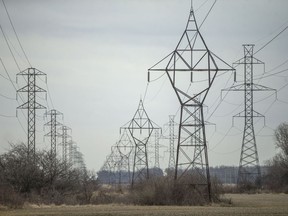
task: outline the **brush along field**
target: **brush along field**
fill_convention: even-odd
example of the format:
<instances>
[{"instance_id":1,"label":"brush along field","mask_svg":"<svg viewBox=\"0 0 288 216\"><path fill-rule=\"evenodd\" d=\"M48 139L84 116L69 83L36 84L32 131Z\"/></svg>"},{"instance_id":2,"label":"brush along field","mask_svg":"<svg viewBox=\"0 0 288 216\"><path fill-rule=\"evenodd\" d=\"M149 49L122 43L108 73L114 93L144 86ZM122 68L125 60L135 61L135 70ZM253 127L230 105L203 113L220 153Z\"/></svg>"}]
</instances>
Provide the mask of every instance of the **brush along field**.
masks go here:
<instances>
[{"instance_id":1,"label":"brush along field","mask_svg":"<svg viewBox=\"0 0 288 216\"><path fill-rule=\"evenodd\" d=\"M97 205L75 206L46 206L26 205L23 209L13 210L8 210L4 208L0 208L0 215L11 216L35 216L33 215L42 216L82 216L96 216L100 215L103 216L113 215L118 216L147 215L161 215L168 216L185 215L202 216L206 215L210 216L215 215L227 216L236 215L257 215L265 216L278 215L288 216L288 194L255 194L251 195L243 194L229 194L225 196L228 199L232 198L232 205L227 204L223 205L214 204L210 206L195 207L179 206L144 206L122 205Z\"/></svg>"}]
</instances>

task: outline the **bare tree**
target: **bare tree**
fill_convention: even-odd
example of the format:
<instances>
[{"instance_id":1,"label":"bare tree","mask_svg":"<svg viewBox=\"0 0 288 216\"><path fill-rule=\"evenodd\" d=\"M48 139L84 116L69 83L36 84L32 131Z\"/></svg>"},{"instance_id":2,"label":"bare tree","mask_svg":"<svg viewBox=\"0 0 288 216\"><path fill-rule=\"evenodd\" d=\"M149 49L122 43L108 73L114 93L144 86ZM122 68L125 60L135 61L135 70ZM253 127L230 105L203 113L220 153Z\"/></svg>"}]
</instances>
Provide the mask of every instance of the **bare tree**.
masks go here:
<instances>
[{"instance_id":1,"label":"bare tree","mask_svg":"<svg viewBox=\"0 0 288 216\"><path fill-rule=\"evenodd\" d=\"M286 123L281 123L276 129L274 134L275 138L275 144L280 150L281 151L272 158L272 159L267 162L268 168L267 173L264 177L264 181L268 187L269 188L276 191L281 191L288 192L288 124Z\"/></svg>"},{"instance_id":2,"label":"bare tree","mask_svg":"<svg viewBox=\"0 0 288 216\"><path fill-rule=\"evenodd\" d=\"M288 156L288 124L286 123L281 123L277 128L275 131L276 146L281 149L286 157Z\"/></svg>"}]
</instances>

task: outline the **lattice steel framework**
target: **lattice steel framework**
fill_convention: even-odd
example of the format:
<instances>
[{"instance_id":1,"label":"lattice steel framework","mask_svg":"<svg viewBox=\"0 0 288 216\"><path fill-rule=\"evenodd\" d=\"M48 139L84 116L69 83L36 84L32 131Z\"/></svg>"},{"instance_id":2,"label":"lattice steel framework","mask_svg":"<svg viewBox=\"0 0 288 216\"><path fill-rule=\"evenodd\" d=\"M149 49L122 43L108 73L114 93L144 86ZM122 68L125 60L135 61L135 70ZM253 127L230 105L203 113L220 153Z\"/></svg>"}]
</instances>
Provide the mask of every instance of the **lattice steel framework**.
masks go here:
<instances>
[{"instance_id":1,"label":"lattice steel framework","mask_svg":"<svg viewBox=\"0 0 288 216\"><path fill-rule=\"evenodd\" d=\"M120 175L121 157L118 150L117 146L117 142L115 146L114 144L111 148L111 152L110 154L106 159L106 161L104 165L103 166L102 170L108 171L109 173L109 184L116 184L118 179L118 183L121 178ZM118 177L117 176L118 174Z\"/></svg>"},{"instance_id":2,"label":"lattice steel framework","mask_svg":"<svg viewBox=\"0 0 288 216\"><path fill-rule=\"evenodd\" d=\"M68 158L69 164L72 168L75 164L75 154L77 150L77 146L75 142L72 139L69 143L68 141Z\"/></svg>"},{"instance_id":3,"label":"lattice steel framework","mask_svg":"<svg viewBox=\"0 0 288 216\"><path fill-rule=\"evenodd\" d=\"M17 74L17 78L19 76L27 77L27 80L25 79L27 82L27 85L17 90L17 93L22 92L28 93L27 94L27 102L17 107L17 109L27 109L28 113L27 117L28 129L28 134L27 132L28 140L27 146L28 148L28 153L27 151L28 158L35 158L36 133L36 110L39 109L45 109L47 108L36 101L36 94L39 93L46 93L46 90L43 89L36 84L37 78L37 77L41 76L45 76L46 79L46 74L34 68L29 68L23 71L22 71Z\"/></svg>"},{"instance_id":4,"label":"lattice steel framework","mask_svg":"<svg viewBox=\"0 0 288 216\"><path fill-rule=\"evenodd\" d=\"M75 150L73 154L74 162L74 167L83 171L86 171L86 164L85 164L83 155L77 148L79 147L75 146Z\"/></svg>"},{"instance_id":5,"label":"lattice steel framework","mask_svg":"<svg viewBox=\"0 0 288 216\"><path fill-rule=\"evenodd\" d=\"M263 62L257 59L253 56L253 52L254 44L243 44L244 52L244 57L233 64L237 64L235 65L244 64L244 83L236 85L224 90L225 91L244 91L244 109L245 110L232 117L244 117L244 127L240 159L238 175L238 185L245 184L249 182L256 184L261 184L261 172L260 170L258 153L256 143L254 127L254 123L253 119L257 117L265 117L258 112L254 110L253 101L253 91L276 91L273 89L269 88L262 85L255 84L253 81L253 65L260 64L264 64Z\"/></svg>"},{"instance_id":6,"label":"lattice steel framework","mask_svg":"<svg viewBox=\"0 0 288 216\"><path fill-rule=\"evenodd\" d=\"M155 160L154 167L156 168L160 168L159 154L160 146L159 141L160 137L159 130L155 130L154 135L155 133L155 147L154 145L155 153L154 151Z\"/></svg>"},{"instance_id":7,"label":"lattice steel framework","mask_svg":"<svg viewBox=\"0 0 288 216\"><path fill-rule=\"evenodd\" d=\"M148 82L150 79L150 72L158 71L166 73L180 103L181 108L180 113L180 119L178 135L178 140L176 156L175 179L180 184L188 184L195 193L199 192L206 195L207 200L211 201L211 185L209 169L208 157L205 128L203 112L203 104L218 72L223 71L232 70L231 66L226 63L209 50L199 30L193 11L193 7L191 7L188 21L184 32L175 50L148 70ZM189 177L189 182L186 181Z\"/></svg>"},{"instance_id":8,"label":"lattice steel framework","mask_svg":"<svg viewBox=\"0 0 288 216\"><path fill-rule=\"evenodd\" d=\"M128 129L129 132L135 145L134 161L133 165L132 182L132 188L135 183L140 181L149 179L149 170L148 161L147 148L148 142L152 134L155 129L160 129L148 116L144 108L142 100L140 100L138 108L132 120L126 124L129 124L120 129Z\"/></svg>"},{"instance_id":9,"label":"lattice steel framework","mask_svg":"<svg viewBox=\"0 0 288 216\"><path fill-rule=\"evenodd\" d=\"M58 121L57 120L57 116L58 116L62 115L62 119L63 118L63 114L60 112L54 109L51 110L45 113L45 117L50 116L50 120L43 126L45 126L50 128L50 130L47 134L43 135L50 138L51 148L51 159L53 163L55 162L56 164L57 150L57 137L61 136L60 135L57 130L62 124Z\"/></svg>"},{"instance_id":10,"label":"lattice steel framework","mask_svg":"<svg viewBox=\"0 0 288 216\"><path fill-rule=\"evenodd\" d=\"M129 132L126 128L121 135L120 139L117 143L117 148L120 155L121 160L120 158L119 171L119 183L131 183L131 175L130 164L133 148L134 150L134 145L130 138L129 133ZM122 173L126 173L128 176L128 182L124 181L123 182Z\"/></svg>"},{"instance_id":11,"label":"lattice steel framework","mask_svg":"<svg viewBox=\"0 0 288 216\"><path fill-rule=\"evenodd\" d=\"M175 168L175 145L174 147L175 141L175 132L174 127L175 129L175 123L174 121L175 115L169 115L169 159L168 168L170 169Z\"/></svg>"},{"instance_id":12,"label":"lattice steel framework","mask_svg":"<svg viewBox=\"0 0 288 216\"><path fill-rule=\"evenodd\" d=\"M71 134L71 128L68 127L64 125L63 124L60 128L61 131L59 135L61 138L62 139L60 144L62 147L62 160L67 170L68 160L68 156L69 146L72 145L72 139L68 132L70 131Z\"/></svg>"}]
</instances>

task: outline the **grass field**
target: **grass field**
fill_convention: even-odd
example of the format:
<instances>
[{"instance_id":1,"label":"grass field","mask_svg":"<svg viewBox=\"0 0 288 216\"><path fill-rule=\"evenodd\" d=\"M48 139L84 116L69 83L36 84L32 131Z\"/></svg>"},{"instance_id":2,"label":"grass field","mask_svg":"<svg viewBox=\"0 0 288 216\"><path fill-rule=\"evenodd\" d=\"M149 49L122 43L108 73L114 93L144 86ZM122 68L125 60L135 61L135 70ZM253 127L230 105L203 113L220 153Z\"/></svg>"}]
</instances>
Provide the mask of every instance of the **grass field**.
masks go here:
<instances>
[{"instance_id":1,"label":"grass field","mask_svg":"<svg viewBox=\"0 0 288 216\"><path fill-rule=\"evenodd\" d=\"M201 216L208 215L226 216L237 215L257 215L265 216L276 215L278 216L283 215L288 216L288 194L255 194L251 195L243 194L244 195L236 194L227 194L225 198L232 198L232 205L223 206L214 204L211 206L196 207L162 206L144 206L122 205L99 205L91 206L93 205L79 206L33 206L35 205L26 206L22 209L16 210L6 210L2 208L0 211L0 215L11 216L45 216L96 216L109 216L113 215L118 216L122 216L126 215L129 216L138 215L142 216L147 215L166 215L164 216L189 215Z\"/></svg>"}]
</instances>

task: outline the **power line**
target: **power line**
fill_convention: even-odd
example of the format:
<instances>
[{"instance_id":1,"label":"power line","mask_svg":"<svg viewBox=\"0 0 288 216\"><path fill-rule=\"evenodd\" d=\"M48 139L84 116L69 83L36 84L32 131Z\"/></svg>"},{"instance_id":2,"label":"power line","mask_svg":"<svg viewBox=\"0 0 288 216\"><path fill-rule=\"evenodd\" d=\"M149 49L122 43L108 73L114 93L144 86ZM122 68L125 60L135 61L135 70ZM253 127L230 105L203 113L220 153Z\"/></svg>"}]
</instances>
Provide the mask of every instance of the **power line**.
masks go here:
<instances>
[{"instance_id":1,"label":"power line","mask_svg":"<svg viewBox=\"0 0 288 216\"><path fill-rule=\"evenodd\" d=\"M288 62L288 59L286 59L286 60L277 66L270 70L265 73L267 73L271 72L282 66Z\"/></svg>"},{"instance_id":2,"label":"power line","mask_svg":"<svg viewBox=\"0 0 288 216\"><path fill-rule=\"evenodd\" d=\"M202 8L209 0L207 0L201 4L202 4L195 10L195 14L199 9ZM192 2L191 2L191 5L192 5ZM191 0L192 1L192 0Z\"/></svg>"},{"instance_id":3,"label":"power line","mask_svg":"<svg viewBox=\"0 0 288 216\"><path fill-rule=\"evenodd\" d=\"M17 100L15 98L9 97L0 93L0 96L9 100Z\"/></svg>"},{"instance_id":4,"label":"power line","mask_svg":"<svg viewBox=\"0 0 288 216\"><path fill-rule=\"evenodd\" d=\"M270 74L268 74L265 76L263 76L259 78L253 79L256 80L261 80L261 79L276 75L277 74L284 73L282 72L288 71L288 67L287 69L284 69L280 71Z\"/></svg>"},{"instance_id":5,"label":"power line","mask_svg":"<svg viewBox=\"0 0 288 216\"><path fill-rule=\"evenodd\" d=\"M26 54L25 50L24 50L22 45L20 41L17 33L14 26L11 18L8 11L5 3L4 0L2 0L2 2L4 6L6 12L11 25L13 30L18 42L21 49L27 61L31 68L32 66Z\"/></svg>"},{"instance_id":6,"label":"power line","mask_svg":"<svg viewBox=\"0 0 288 216\"><path fill-rule=\"evenodd\" d=\"M262 50L263 49L274 40L285 31L288 27L288 25L275 36L269 41L265 44L259 49L253 54L256 54Z\"/></svg>"},{"instance_id":7,"label":"power line","mask_svg":"<svg viewBox=\"0 0 288 216\"><path fill-rule=\"evenodd\" d=\"M214 3L213 3L205 17L199 27L200 30L202 26L209 15L217 1L218 0L215 0Z\"/></svg>"},{"instance_id":8,"label":"power line","mask_svg":"<svg viewBox=\"0 0 288 216\"><path fill-rule=\"evenodd\" d=\"M27 136L27 133L24 127L17 116L16 114L16 116L18 121L22 129Z\"/></svg>"},{"instance_id":9,"label":"power line","mask_svg":"<svg viewBox=\"0 0 288 216\"><path fill-rule=\"evenodd\" d=\"M7 74L8 78L12 85L15 90L16 93L17 91L17 89L8 72L2 59L1 57L0 60L6 74ZM22 124L17 116L17 113L16 115L17 119L21 127L26 135L27 135L27 133ZM22 99L21 95L19 95L22 102L24 102L23 97ZM27 119L23 112L23 110L21 110L22 113L24 117L25 118ZM18 100L17 103L19 104ZM1 28L1 24L0 26Z\"/></svg>"},{"instance_id":10,"label":"power line","mask_svg":"<svg viewBox=\"0 0 288 216\"><path fill-rule=\"evenodd\" d=\"M7 38L1 24L0 23L0 28L3 36L10 52L17 67L20 72L21 70L17 61L14 55L10 46Z\"/></svg>"},{"instance_id":11,"label":"power line","mask_svg":"<svg viewBox=\"0 0 288 216\"><path fill-rule=\"evenodd\" d=\"M15 91L16 93L17 91L17 89L8 72L6 67L5 66L4 62L3 61L1 57L0 60L5 72L8 77L8 78L12 85ZM20 99L21 99L23 103L24 101L23 99L20 94Z\"/></svg>"},{"instance_id":12,"label":"power line","mask_svg":"<svg viewBox=\"0 0 288 216\"><path fill-rule=\"evenodd\" d=\"M8 115L0 114L1 117L8 118L15 118L16 116L15 115L11 116L13 115Z\"/></svg>"},{"instance_id":13,"label":"power line","mask_svg":"<svg viewBox=\"0 0 288 216\"><path fill-rule=\"evenodd\" d=\"M46 86L49 99L51 103L52 108L54 109L54 105L52 99L49 88L47 83L46 82ZM50 110L48 102L48 100L47 102L47 106Z\"/></svg>"},{"instance_id":14,"label":"power line","mask_svg":"<svg viewBox=\"0 0 288 216\"><path fill-rule=\"evenodd\" d=\"M11 80L0 73L0 76L6 80L10 81ZM15 83L17 82L11 81Z\"/></svg>"}]
</instances>

